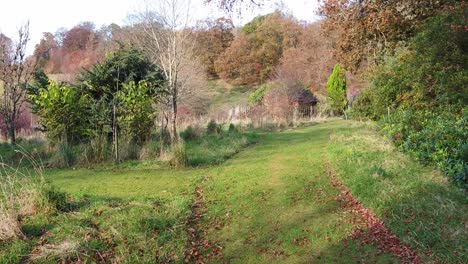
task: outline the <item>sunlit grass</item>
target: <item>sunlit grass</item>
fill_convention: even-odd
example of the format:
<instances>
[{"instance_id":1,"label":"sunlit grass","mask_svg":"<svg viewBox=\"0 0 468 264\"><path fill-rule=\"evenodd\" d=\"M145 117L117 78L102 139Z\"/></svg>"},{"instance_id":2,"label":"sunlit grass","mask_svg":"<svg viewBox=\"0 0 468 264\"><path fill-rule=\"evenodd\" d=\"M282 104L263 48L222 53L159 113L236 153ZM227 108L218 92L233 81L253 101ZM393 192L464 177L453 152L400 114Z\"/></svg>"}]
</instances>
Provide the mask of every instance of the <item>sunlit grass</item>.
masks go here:
<instances>
[{"instance_id":1,"label":"sunlit grass","mask_svg":"<svg viewBox=\"0 0 468 264\"><path fill-rule=\"evenodd\" d=\"M440 262L448 262L455 263L468 261L467 251L468 245L466 224L468 212L467 205L468 200L464 192L451 184L447 180L441 173L431 168L424 167L413 161L407 156L395 150L393 146L374 130L367 128L365 124L351 123L348 130L339 131L333 135L329 149L329 156L340 177L358 199L366 206L373 209L377 214L385 220L391 230L401 238L403 242L408 243L419 251L425 262L436 259Z\"/></svg>"},{"instance_id":2,"label":"sunlit grass","mask_svg":"<svg viewBox=\"0 0 468 264\"><path fill-rule=\"evenodd\" d=\"M80 259L90 262L149 263L168 261L183 263L184 253L188 246L186 223L197 185L203 188L206 210L199 227L202 238L222 247L223 256L205 259L210 263L397 263L398 258L378 251L377 245L364 245L359 241L349 237L349 232L354 228L350 223L350 215L343 211L336 199L339 191L331 185L323 164L329 160L339 177L365 206L375 211L402 240L414 247L425 261L466 262L466 198L462 192L448 183L439 173L429 168L424 168L397 151L371 128L358 123L334 120L330 122L282 132L267 132L259 134L254 145L232 152L214 148L227 139L213 137L203 144L196 143L190 155L201 156L212 150L213 154L203 161L210 166L173 169L163 162L130 161L119 164L97 165L89 169L46 170L45 179L57 189L71 195L55 195L54 202L61 201L65 206L54 214L44 213L23 219L22 230L27 239L10 241L0 245L1 263L18 263L34 260L39 263L52 263L65 259L75 260ZM431 251L433 256L424 255Z\"/></svg>"}]
</instances>

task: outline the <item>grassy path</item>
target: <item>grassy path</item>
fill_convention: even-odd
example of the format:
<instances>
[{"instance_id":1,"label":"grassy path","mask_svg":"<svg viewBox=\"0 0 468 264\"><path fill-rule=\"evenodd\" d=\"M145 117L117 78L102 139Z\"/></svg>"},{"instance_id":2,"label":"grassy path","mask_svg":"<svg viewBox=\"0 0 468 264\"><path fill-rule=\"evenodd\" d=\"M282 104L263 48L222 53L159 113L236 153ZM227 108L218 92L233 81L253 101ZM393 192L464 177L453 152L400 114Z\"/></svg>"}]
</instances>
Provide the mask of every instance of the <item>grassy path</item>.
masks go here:
<instances>
[{"instance_id":1,"label":"grassy path","mask_svg":"<svg viewBox=\"0 0 468 264\"><path fill-rule=\"evenodd\" d=\"M344 214L336 200L338 190L331 185L323 164L325 158L329 136L335 130L344 128L342 121L298 130L267 134L260 145L243 152L226 164L209 172L211 180L206 183L205 191L209 212L205 219L205 228L208 232L208 238L223 246L223 257L216 260L221 263L225 261L233 263L265 263L272 262L295 263L318 262L328 263L335 262L358 262L363 260L367 262L391 262L396 260L387 255L378 255L375 246L363 246L353 241L342 242L353 227L347 222L350 215Z\"/></svg>"},{"instance_id":2,"label":"grassy path","mask_svg":"<svg viewBox=\"0 0 468 264\"><path fill-rule=\"evenodd\" d=\"M95 241L114 241L92 250L106 250L122 263L148 263L164 261L182 263L185 258L193 262L199 258L186 255L201 254L204 261L211 263L399 263L399 258L382 250L383 246L352 235L360 225L354 213L343 207L338 198L342 190L330 181L325 166L327 159L338 177L363 206L373 210L404 245L410 245L420 255L423 262L463 263L467 261L466 223L467 203L465 195L450 184L436 171L421 166L394 150L371 130L351 122L333 121L315 126L276 133L262 133L259 144L249 147L228 161L218 166L192 169L170 170L154 164L128 163L127 167L49 171L47 176L58 188L78 196L86 196L96 200L95 204L72 214L58 217L51 232L61 236L49 240L59 243L61 237L70 237L79 243L86 253L89 242L80 242L91 231L101 234ZM121 238L116 238L112 230L122 230ZM99 231L84 223L97 223Z\"/></svg>"}]
</instances>

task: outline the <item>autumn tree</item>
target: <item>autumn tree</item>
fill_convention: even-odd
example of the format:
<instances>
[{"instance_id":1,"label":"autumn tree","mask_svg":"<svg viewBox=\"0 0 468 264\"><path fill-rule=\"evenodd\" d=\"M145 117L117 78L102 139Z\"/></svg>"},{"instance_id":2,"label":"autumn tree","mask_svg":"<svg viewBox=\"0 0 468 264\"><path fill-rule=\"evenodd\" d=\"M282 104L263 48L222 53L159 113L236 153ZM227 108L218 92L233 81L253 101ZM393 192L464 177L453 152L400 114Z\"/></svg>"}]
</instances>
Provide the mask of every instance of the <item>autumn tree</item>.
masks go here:
<instances>
[{"instance_id":1,"label":"autumn tree","mask_svg":"<svg viewBox=\"0 0 468 264\"><path fill-rule=\"evenodd\" d=\"M91 47L96 44L96 38L94 30L96 26L90 22L82 22L66 32L63 38L62 47L69 51L87 50L87 48Z\"/></svg>"},{"instance_id":2,"label":"autumn tree","mask_svg":"<svg viewBox=\"0 0 468 264\"><path fill-rule=\"evenodd\" d=\"M323 36L320 27L322 22L317 22L304 27L298 39L298 44L292 47L285 49L278 65L275 69L274 79L292 82L301 82L315 91L319 91L324 89L331 70L336 62L333 56L333 38L329 37Z\"/></svg>"},{"instance_id":3,"label":"autumn tree","mask_svg":"<svg viewBox=\"0 0 468 264\"><path fill-rule=\"evenodd\" d=\"M16 123L23 109L22 107L26 99L27 84L32 77L32 73L34 69L34 62L27 59L26 54L27 47L29 40L29 22L18 29L18 39L14 42L4 40L0 42L0 70L0 83L2 87L0 101L0 113L3 118L7 128L10 141L12 145L16 144Z\"/></svg>"},{"instance_id":4,"label":"autumn tree","mask_svg":"<svg viewBox=\"0 0 468 264\"><path fill-rule=\"evenodd\" d=\"M240 35L233 41L231 45L220 57L215 64L216 69L221 78L225 79L234 84L252 84L261 83L269 78L274 68L278 64L283 53L283 50L297 45L299 36L301 31L301 25L292 17L278 11L264 16L259 16L243 27L240 31Z\"/></svg>"},{"instance_id":5,"label":"autumn tree","mask_svg":"<svg viewBox=\"0 0 468 264\"><path fill-rule=\"evenodd\" d=\"M215 20L206 20L199 24L195 32L194 37L196 42L195 55L204 65L206 73L209 78L219 78L215 68L215 62L219 57L231 44L234 39L234 33L233 35L234 26L231 19L223 18L219 18Z\"/></svg>"},{"instance_id":6,"label":"autumn tree","mask_svg":"<svg viewBox=\"0 0 468 264\"><path fill-rule=\"evenodd\" d=\"M39 44L36 45L33 55L37 62L40 67L43 67L51 57L51 50L55 48L57 48L58 45L53 34L49 32L44 32L43 35L42 39L40 40Z\"/></svg>"},{"instance_id":7,"label":"autumn tree","mask_svg":"<svg viewBox=\"0 0 468 264\"><path fill-rule=\"evenodd\" d=\"M99 60L104 57L104 53L111 50L106 48L104 44L110 41L109 38L110 34L96 30L94 25L90 22L82 22L75 26L69 30L63 28L58 30L55 34L48 32L43 33L43 37L40 42L36 47L34 53L34 57L38 59L39 66L44 68L45 72L49 74L58 74L71 76L65 81L73 82L78 73L84 68L89 68Z\"/></svg>"},{"instance_id":8,"label":"autumn tree","mask_svg":"<svg viewBox=\"0 0 468 264\"><path fill-rule=\"evenodd\" d=\"M349 69L355 70L364 62L370 58L372 62L379 58L384 51L393 50L398 43L406 40L415 33L416 29L420 25L429 17L433 16L445 8L457 2L464 2L460 0L433 1L421 0L394 0L390 1L386 0L325 0L321 1L320 14L325 17L324 28L326 33L340 33L336 46L335 54L338 60L342 62Z\"/></svg>"}]
</instances>

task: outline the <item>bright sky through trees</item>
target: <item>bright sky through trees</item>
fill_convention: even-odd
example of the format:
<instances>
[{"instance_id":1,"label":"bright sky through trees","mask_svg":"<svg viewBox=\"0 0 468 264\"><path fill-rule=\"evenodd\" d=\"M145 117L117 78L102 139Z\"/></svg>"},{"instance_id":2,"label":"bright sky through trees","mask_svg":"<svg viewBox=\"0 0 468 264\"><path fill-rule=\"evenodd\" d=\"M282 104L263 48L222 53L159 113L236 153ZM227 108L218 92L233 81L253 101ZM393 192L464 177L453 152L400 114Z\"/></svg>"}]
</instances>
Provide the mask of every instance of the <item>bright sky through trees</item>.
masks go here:
<instances>
[{"instance_id":1,"label":"bright sky through trees","mask_svg":"<svg viewBox=\"0 0 468 264\"><path fill-rule=\"evenodd\" d=\"M0 32L10 37L15 38L17 34L17 29L28 20L30 21L31 40L31 44L28 49L28 53L32 52L34 45L38 43L42 35L42 32L54 32L63 27L69 29L78 23L84 21L90 21L94 23L99 27L104 24L116 23L120 25L124 24L128 14L142 8L145 2L144 0L59 0L5 0L2 4L0 16ZM317 18L316 14L317 6L317 0L284 0L282 1L274 1L257 10L244 12L241 18L236 15L232 16L236 25L242 24L249 21L255 16L268 13L280 6L290 11L293 15L302 20L312 21ZM226 16L213 5L204 5L204 0L192 0L196 10L194 11L196 19L202 19L208 17L215 17Z\"/></svg>"}]
</instances>

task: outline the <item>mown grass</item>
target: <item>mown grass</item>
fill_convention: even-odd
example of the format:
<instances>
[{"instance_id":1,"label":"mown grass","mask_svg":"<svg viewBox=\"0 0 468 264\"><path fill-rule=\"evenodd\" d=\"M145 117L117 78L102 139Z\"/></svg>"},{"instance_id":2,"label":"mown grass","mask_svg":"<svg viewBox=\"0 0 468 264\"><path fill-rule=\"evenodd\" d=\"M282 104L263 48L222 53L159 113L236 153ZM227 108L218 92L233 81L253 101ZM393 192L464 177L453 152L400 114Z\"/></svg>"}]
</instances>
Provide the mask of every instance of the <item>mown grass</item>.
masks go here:
<instances>
[{"instance_id":1,"label":"mown grass","mask_svg":"<svg viewBox=\"0 0 468 264\"><path fill-rule=\"evenodd\" d=\"M441 173L431 168L422 166L405 155L395 150L391 143L387 141L377 133L375 129L364 123L351 123L348 129L337 132L333 135L328 150L330 159L340 178L350 189L353 194L366 206L374 210L380 217L384 219L390 229L406 243L417 249L425 263L432 261L443 263L468 263L468 232L466 228L468 212L468 199L465 192L451 184L447 180Z\"/></svg>"},{"instance_id":2,"label":"mown grass","mask_svg":"<svg viewBox=\"0 0 468 264\"><path fill-rule=\"evenodd\" d=\"M267 133L258 145L247 151L243 152L222 166L214 168L206 185L205 191L209 212L204 221L204 227L207 231L210 240L223 246L223 257L209 260L215 263L350 263L363 261L371 263L380 262L396 262L395 258L386 254L379 254L375 245L363 245L357 241L344 241L352 227L347 224L347 216L343 215L335 199L338 192L331 184L324 170L323 162L329 135L334 129L343 129L343 122L333 122L296 130L291 130L278 133Z\"/></svg>"},{"instance_id":3,"label":"mown grass","mask_svg":"<svg viewBox=\"0 0 468 264\"><path fill-rule=\"evenodd\" d=\"M221 256L204 259L209 263L398 263L396 256L379 252L377 245L366 245L348 236L353 227L349 224L351 215L343 211L336 199L339 190L332 186L324 168L324 161L329 160L339 177L347 184L358 199L384 219L390 229L422 254L432 251L434 255L424 255L424 262L466 262L466 199L463 193L447 183L443 177L432 169L421 167L393 149L375 132L352 122L335 121L294 130L261 134L255 139L258 143L240 152L225 162L216 166L172 169L162 163L130 161L119 165L98 166L93 169L46 170L45 178L59 190L69 193L65 206L51 214L40 214L23 220L23 230L29 239L9 241L0 245L0 263L18 263L32 260L39 263L54 263L63 260L79 260L83 262L154 263L169 260L175 263L183 263L185 249L189 246L185 223L193 200L193 192L197 186L203 189L206 211L197 227L202 240L207 239L223 248ZM227 139L212 137L202 151L188 145L187 151L196 157L212 148L214 154L204 160L211 164L218 162L217 157L227 152L215 148ZM209 248L201 253L208 254Z\"/></svg>"}]
</instances>

